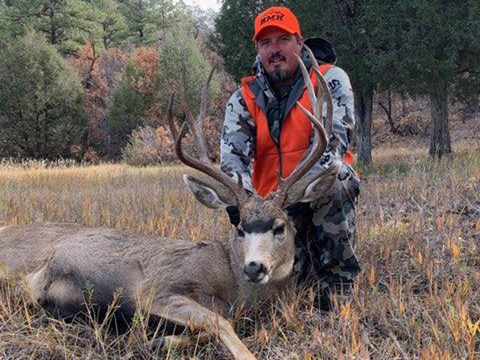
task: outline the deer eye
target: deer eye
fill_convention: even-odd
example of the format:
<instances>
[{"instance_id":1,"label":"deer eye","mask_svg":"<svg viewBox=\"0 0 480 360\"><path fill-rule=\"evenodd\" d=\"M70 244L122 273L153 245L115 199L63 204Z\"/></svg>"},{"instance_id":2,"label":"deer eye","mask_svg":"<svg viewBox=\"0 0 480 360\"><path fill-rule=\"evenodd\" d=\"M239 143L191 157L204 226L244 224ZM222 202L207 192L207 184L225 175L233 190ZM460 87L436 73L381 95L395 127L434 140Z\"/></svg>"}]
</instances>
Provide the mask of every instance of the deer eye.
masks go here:
<instances>
[{"instance_id":1,"label":"deer eye","mask_svg":"<svg viewBox=\"0 0 480 360\"><path fill-rule=\"evenodd\" d=\"M285 230L285 226L284 225L280 225L282 226L279 226L273 230L274 237L275 236L282 236L284 234Z\"/></svg>"},{"instance_id":2,"label":"deer eye","mask_svg":"<svg viewBox=\"0 0 480 360\"><path fill-rule=\"evenodd\" d=\"M241 238L243 238L245 235L244 231L240 229L237 229L237 236Z\"/></svg>"}]
</instances>

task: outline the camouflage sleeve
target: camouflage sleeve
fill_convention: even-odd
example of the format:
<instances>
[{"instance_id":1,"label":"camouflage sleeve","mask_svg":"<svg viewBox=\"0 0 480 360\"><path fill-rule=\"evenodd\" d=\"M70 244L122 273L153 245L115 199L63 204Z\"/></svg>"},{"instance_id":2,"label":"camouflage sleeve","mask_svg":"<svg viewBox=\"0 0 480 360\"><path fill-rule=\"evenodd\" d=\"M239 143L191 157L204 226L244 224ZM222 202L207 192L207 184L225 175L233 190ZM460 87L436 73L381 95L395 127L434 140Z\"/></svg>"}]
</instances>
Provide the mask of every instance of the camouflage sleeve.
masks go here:
<instances>
[{"instance_id":1,"label":"camouflage sleeve","mask_svg":"<svg viewBox=\"0 0 480 360\"><path fill-rule=\"evenodd\" d=\"M332 67L324 76L329 88L333 103L333 129L328 146L325 152L316 164L309 171L309 173L321 173L331 166L334 162L340 160L345 153L349 146L354 129L355 124L354 115L354 104L352 87L348 76L345 71L337 67ZM326 117L326 103L323 108L323 116Z\"/></svg>"},{"instance_id":2,"label":"camouflage sleeve","mask_svg":"<svg viewBox=\"0 0 480 360\"><path fill-rule=\"evenodd\" d=\"M325 79L329 87L333 102L333 134L330 143L332 148L336 148L340 156L343 156L349 146L354 129L355 124L354 115L354 104L352 87L348 76L345 71L340 68L334 67L329 70L325 75Z\"/></svg>"},{"instance_id":3,"label":"camouflage sleeve","mask_svg":"<svg viewBox=\"0 0 480 360\"><path fill-rule=\"evenodd\" d=\"M252 170L250 165L254 155L255 133L255 124L251 115L248 110L240 90L237 90L231 97L227 104L221 139L221 170L231 176L238 182L238 174L242 177L244 188L248 190L253 191L251 178Z\"/></svg>"}]
</instances>

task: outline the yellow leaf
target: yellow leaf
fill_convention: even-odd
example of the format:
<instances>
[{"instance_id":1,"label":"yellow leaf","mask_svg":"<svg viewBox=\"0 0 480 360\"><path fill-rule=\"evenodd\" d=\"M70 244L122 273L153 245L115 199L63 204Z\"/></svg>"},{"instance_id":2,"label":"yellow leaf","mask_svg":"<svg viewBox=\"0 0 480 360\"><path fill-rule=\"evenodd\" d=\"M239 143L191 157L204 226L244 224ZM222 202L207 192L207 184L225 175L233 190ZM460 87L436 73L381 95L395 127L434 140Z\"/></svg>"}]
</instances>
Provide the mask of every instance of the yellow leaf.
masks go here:
<instances>
[{"instance_id":1,"label":"yellow leaf","mask_svg":"<svg viewBox=\"0 0 480 360\"><path fill-rule=\"evenodd\" d=\"M348 301L347 303L341 306L341 310L340 312L341 316L345 319L347 319L350 317L351 313L351 301Z\"/></svg>"},{"instance_id":2,"label":"yellow leaf","mask_svg":"<svg viewBox=\"0 0 480 360\"><path fill-rule=\"evenodd\" d=\"M448 246L451 254L454 259L457 260L459 259L461 255L461 251L458 245L453 240L449 238L448 241Z\"/></svg>"},{"instance_id":3,"label":"yellow leaf","mask_svg":"<svg viewBox=\"0 0 480 360\"><path fill-rule=\"evenodd\" d=\"M420 251L417 253L417 257L416 259L418 264L421 264L419 265L423 264L423 255Z\"/></svg>"}]
</instances>

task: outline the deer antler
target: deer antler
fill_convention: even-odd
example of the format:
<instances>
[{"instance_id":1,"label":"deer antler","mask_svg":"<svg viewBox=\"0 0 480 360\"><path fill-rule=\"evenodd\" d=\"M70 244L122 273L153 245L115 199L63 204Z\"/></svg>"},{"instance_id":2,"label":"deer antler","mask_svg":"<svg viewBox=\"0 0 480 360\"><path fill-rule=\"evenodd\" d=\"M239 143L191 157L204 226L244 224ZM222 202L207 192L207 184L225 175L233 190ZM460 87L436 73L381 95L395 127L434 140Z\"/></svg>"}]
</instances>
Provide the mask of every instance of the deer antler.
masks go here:
<instances>
[{"instance_id":1,"label":"deer antler","mask_svg":"<svg viewBox=\"0 0 480 360\"><path fill-rule=\"evenodd\" d=\"M185 98L182 99L182 105L187 117L191 118L191 124L195 129L195 144L199 159L197 159L183 151L182 146L182 141L187 131L187 124L184 123L178 135L175 136L176 130L171 119L171 110L169 107L169 115L171 131L175 138L175 150L178 157L184 164L197 170L207 175L216 180L228 188L234 195L237 200L238 206L248 201L248 196L243 187L241 176L238 176L239 182L235 182L231 177L224 173L211 162L208 156L204 142L202 129L206 114L208 98L209 85L215 69L213 67L202 89L200 112L197 121L194 120Z\"/></svg>"},{"instance_id":2,"label":"deer antler","mask_svg":"<svg viewBox=\"0 0 480 360\"><path fill-rule=\"evenodd\" d=\"M307 70L300 56L295 54L299 63L307 88L308 94L313 110L313 114L298 101L296 102L302 110L312 122L314 129L314 139L309 153L295 168L285 180L279 171L278 176L278 189L270 196L278 205L282 207L286 199L289 189L309 171L324 153L328 144L332 129L333 109L333 103L328 88L313 54L309 48L305 46L309 54L312 61L312 70L316 73L318 81L317 92L315 95L314 87ZM324 100L327 100L327 115L324 126L321 120Z\"/></svg>"},{"instance_id":3,"label":"deer antler","mask_svg":"<svg viewBox=\"0 0 480 360\"><path fill-rule=\"evenodd\" d=\"M317 119L323 117L321 109L322 111L323 102L318 100L319 98L318 94L323 93L323 97L327 103L327 116L324 122L324 126L326 131L327 139L328 140L332 134L333 126L333 102L329 91L328 86L323 76L320 71L318 63L313 53L309 47L305 45L304 47L307 51L312 62L314 71L317 73L317 78L321 83L322 89L317 95L317 105L319 108L317 113L314 113Z\"/></svg>"},{"instance_id":4,"label":"deer antler","mask_svg":"<svg viewBox=\"0 0 480 360\"><path fill-rule=\"evenodd\" d=\"M178 133L173 120L173 111L172 109L175 96L175 92L172 92L168 105L166 120L166 121L169 126L172 135L174 140L178 137Z\"/></svg>"}]
</instances>

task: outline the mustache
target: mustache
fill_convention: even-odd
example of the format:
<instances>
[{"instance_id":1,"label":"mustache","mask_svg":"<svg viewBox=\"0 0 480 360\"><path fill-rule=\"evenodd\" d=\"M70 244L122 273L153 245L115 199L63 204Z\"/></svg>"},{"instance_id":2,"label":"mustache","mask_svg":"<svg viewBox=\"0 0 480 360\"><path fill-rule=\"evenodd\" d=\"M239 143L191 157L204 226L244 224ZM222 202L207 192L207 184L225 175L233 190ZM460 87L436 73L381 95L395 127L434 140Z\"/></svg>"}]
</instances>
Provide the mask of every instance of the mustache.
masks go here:
<instances>
[{"instance_id":1,"label":"mustache","mask_svg":"<svg viewBox=\"0 0 480 360\"><path fill-rule=\"evenodd\" d=\"M269 62L273 61L282 60L286 60L285 56L284 56L279 52L272 54L268 59Z\"/></svg>"}]
</instances>

